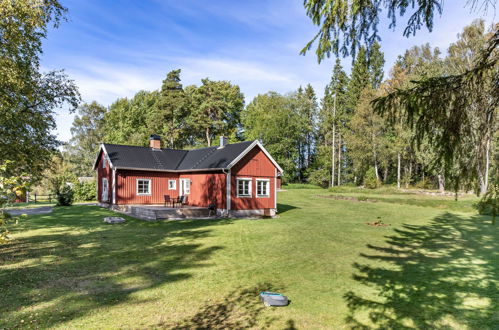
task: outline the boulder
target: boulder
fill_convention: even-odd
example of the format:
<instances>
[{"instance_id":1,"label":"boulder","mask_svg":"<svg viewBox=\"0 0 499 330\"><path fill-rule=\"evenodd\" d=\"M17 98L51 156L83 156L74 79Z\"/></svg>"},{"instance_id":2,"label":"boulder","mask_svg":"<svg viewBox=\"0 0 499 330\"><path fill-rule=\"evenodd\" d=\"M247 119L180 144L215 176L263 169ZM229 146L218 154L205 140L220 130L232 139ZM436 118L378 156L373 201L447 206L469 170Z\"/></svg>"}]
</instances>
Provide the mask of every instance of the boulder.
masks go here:
<instances>
[{"instance_id":1,"label":"boulder","mask_svg":"<svg viewBox=\"0 0 499 330\"><path fill-rule=\"evenodd\" d=\"M112 224L119 223L124 223L125 221L125 219L121 217L105 217L104 220L104 222Z\"/></svg>"}]
</instances>

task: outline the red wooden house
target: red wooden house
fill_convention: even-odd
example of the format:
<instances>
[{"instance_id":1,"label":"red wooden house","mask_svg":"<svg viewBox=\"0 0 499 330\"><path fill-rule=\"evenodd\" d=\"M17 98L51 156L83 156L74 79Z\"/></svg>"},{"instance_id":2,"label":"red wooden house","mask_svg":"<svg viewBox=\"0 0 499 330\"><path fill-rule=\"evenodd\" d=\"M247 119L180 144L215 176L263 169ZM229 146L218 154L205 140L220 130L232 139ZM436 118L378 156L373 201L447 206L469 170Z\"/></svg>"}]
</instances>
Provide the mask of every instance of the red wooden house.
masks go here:
<instances>
[{"instance_id":1,"label":"red wooden house","mask_svg":"<svg viewBox=\"0 0 499 330\"><path fill-rule=\"evenodd\" d=\"M162 148L159 135L151 135L149 147L144 147L109 144L102 144L94 166L98 179L97 192L99 202L114 205L146 204L148 205L163 204L165 195L175 198L187 195L188 205L206 207L211 204L215 205L219 213L229 215L264 214L275 215L277 207L276 185L278 176L282 174L282 169L257 140L231 144L227 144L225 138L221 137L219 146L190 150L179 150Z\"/></svg>"}]
</instances>

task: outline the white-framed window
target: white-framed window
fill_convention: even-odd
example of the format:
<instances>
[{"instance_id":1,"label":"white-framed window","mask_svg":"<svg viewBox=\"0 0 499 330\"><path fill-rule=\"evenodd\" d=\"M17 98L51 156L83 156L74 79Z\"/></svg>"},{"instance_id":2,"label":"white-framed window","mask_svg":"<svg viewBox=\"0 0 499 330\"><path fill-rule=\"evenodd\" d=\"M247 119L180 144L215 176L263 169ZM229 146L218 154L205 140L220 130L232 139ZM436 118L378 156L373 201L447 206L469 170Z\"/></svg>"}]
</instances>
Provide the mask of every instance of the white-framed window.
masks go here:
<instances>
[{"instance_id":1,"label":"white-framed window","mask_svg":"<svg viewBox=\"0 0 499 330\"><path fill-rule=\"evenodd\" d=\"M176 190L176 180L168 180L168 189L171 190Z\"/></svg>"},{"instance_id":2,"label":"white-framed window","mask_svg":"<svg viewBox=\"0 0 499 330\"><path fill-rule=\"evenodd\" d=\"M137 179L137 195L151 195L151 179Z\"/></svg>"},{"instance_id":3,"label":"white-framed window","mask_svg":"<svg viewBox=\"0 0 499 330\"><path fill-rule=\"evenodd\" d=\"M106 154L103 154L102 161L102 168L106 168L107 158Z\"/></svg>"},{"instance_id":4,"label":"white-framed window","mask_svg":"<svg viewBox=\"0 0 499 330\"><path fill-rule=\"evenodd\" d=\"M259 197L269 197L270 185L270 180L268 179L256 179L256 196Z\"/></svg>"},{"instance_id":5,"label":"white-framed window","mask_svg":"<svg viewBox=\"0 0 499 330\"><path fill-rule=\"evenodd\" d=\"M252 179L250 178L237 178L237 197L251 197L252 195Z\"/></svg>"}]
</instances>

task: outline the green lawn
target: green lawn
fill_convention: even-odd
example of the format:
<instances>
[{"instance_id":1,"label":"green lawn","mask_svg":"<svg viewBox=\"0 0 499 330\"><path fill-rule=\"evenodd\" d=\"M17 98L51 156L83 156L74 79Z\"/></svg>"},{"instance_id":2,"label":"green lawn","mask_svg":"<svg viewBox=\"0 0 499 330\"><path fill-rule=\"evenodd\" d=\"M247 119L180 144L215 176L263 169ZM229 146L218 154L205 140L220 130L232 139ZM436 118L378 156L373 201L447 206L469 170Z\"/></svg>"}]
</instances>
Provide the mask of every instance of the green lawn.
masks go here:
<instances>
[{"instance_id":1,"label":"green lawn","mask_svg":"<svg viewBox=\"0 0 499 330\"><path fill-rule=\"evenodd\" d=\"M302 188L279 192L280 218L260 220L199 220L150 223L129 218L125 225L104 225L102 218L113 213L92 205L57 208L53 214L30 217L16 228L14 242L0 248L0 328L232 328L310 329L325 328L384 328L497 329L499 321L499 226L490 226L490 217L478 216L469 205L471 200L435 202L429 196L386 194L370 194L377 202L361 202L320 197L342 193ZM264 308L256 298L260 290L276 290L290 296L291 305L281 308ZM380 220L391 226L376 227L365 223Z\"/></svg>"}]
</instances>

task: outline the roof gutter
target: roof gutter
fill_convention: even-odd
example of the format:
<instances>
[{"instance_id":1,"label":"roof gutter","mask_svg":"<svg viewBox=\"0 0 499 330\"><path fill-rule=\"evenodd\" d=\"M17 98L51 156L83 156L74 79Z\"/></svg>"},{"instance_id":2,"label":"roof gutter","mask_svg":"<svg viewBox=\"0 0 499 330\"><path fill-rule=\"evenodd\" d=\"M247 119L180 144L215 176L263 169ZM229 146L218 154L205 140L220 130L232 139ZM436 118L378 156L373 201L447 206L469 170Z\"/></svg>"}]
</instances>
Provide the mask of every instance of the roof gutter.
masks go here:
<instances>
[{"instance_id":1,"label":"roof gutter","mask_svg":"<svg viewBox=\"0 0 499 330\"><path fill-rule=\"evenodd\" d=\"M200 169L196 169L176 170L166 170L160 169L140 168L120 167L114 167L118 170L137 170L144 171L165 172L179 173L192 172L196 172L217 171L223 171L227 169L225 168L218 168Z\"/></svg>"}]
</instances>

